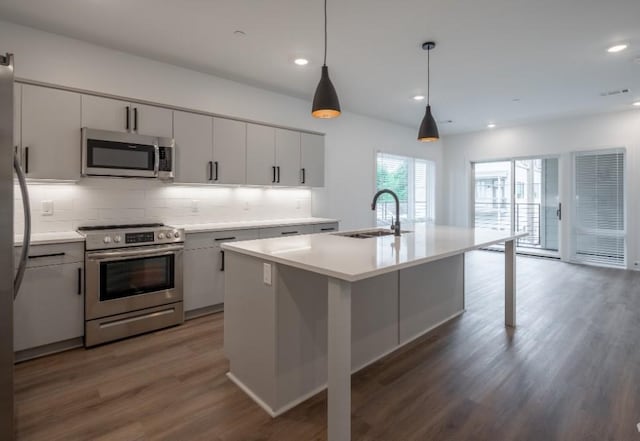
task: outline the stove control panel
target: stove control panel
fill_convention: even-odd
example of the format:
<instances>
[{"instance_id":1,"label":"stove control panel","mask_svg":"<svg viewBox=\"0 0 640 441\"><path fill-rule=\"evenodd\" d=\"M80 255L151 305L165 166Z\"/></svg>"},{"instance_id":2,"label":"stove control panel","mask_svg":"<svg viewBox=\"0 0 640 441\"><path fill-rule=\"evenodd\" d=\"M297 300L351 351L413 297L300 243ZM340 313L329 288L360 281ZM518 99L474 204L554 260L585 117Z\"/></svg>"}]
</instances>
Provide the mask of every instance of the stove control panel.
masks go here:
<instances>
[{"instance_id":1,"label":"stove control panel","mask_svg":"<svg viewBox=\"0 0 640 441\"><path fill-rule=\"evenodd\" d=\"M85 246L86 250L94 250L118 248L137 246L178 243L184 242L184 231L170 227L162 227L164 228L152 229L116 230L88 231L84 233L85 237Z\"/></svg>"}]
</instances>

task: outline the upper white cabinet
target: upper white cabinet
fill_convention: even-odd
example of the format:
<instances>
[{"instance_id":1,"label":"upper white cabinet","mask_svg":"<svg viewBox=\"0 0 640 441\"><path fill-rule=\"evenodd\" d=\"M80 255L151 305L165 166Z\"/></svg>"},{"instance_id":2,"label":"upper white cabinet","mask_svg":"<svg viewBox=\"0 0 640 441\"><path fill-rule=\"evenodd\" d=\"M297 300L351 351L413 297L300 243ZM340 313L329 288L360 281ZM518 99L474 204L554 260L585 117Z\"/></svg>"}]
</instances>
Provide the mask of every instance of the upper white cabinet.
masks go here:
<instances>
[{"instance_id":1,"label":"upper white cabinet","mask_svg":"<svg viewBox=\"0 0 640 441\"><path fill-rule=\"evenodd\" d=\"M27 177L36 178L74 180L80 177L81 138L80 133L81 96L77 93L55 89L29 85L22 85L21 117L21 129L22 163Z\"/></svg>"},{"instance_id":2,"label":"upper white cabinet","mask_svg":"<svg viewBox=\"0 0 640 441\"><path fill-rule=\"evenodd\" d=\"M276 185L287 186L296 186L301 184L300 151L300 132L282 129L276 129L275 145L276 149L276 161L275 165L277 174Z\"/></svg>"},{"instance_id":3,"label":"upper white cabinet","mask_svg":"<svg viewBox=\"0 0 640 441\"><path fill-rule=\"evenodd\" d=\"M275 185L277 178L276 174L275 153L275 128L256 124L247 123L247 143L246 147L247 151L246 165L247 177L247 183L255 185Z\"/></svg>"},{"instance_id":4,"label":"upper white cabinet","mask_svg":"<svg viewBox=\"0 0 640 441\"><path fill-rule=\"evenodd\" d=\"M174 135L176 146L176 173L175 182L188 183L204 183L211 182L213 173L212 150L213 146L212 131L212 117L186 112L174 111Z\"/></svg>"},{"instance_id":5,"label":"upper white cabinet","mask_svg":"<svg viewBox=\"0 0 640 441\"><path fill-rule=\"evenodd\" d=\"M173 137L172 110L159 107L150 106L114 99L82 94L82 127L105 130L125 132L133 132L150 136L165 137Z\"/></svg>"},{"instance_id":6,"label":"upper white cabinet","mask_svg":"<svg viewBox=\"0 0 640 441\"><path fill-rule=\"evenodd\" d=\"M301 184L310 187L320 187L324 186L325 161L324 136L320 135L305 133L301 133Z\"/></svg>"},{"instance_id":7,"label":"upper white cabinet","mask_svg":"<svg viewBox=\"0 0 640 441\"><path fill-rule=\"evenodd\" d=\"M213 182L225 184L242 184L246 183L247 134L247 123L240 121L213 117Z\"/></svg>"}]
</instances>

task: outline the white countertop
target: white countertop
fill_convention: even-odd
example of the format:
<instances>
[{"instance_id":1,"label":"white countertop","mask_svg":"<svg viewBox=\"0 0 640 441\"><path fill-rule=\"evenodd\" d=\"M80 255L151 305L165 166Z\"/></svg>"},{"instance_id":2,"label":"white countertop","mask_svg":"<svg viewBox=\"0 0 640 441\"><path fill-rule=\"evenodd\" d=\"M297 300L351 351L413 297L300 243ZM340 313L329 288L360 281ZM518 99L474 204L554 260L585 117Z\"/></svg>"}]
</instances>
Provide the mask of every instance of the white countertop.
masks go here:
<instances>
[{"instance_id":1,"label":"white countertop","mask_svg":"<svg viewBox=\"0 0 640 441\"><path fill-rule=\"evenodd\" d=\"M218 231L248 229L270 227L317 224L337 222L339 220L323 218L297 218L295 219L285 219L231 222L222 222L218 223L171 225L178 228L182 228L188 233L211 232ZM41 245L61 243L80 242L85 240L83 236L74 231L66 231L62 232L36 233L32 234L32 245ZM15 235L14 240L14 246L22 246L23 235Z\"/></svg>"},{"instance_id":2,"label":"white countertop","mask_svg":"<svg viewBox=\"0 0 640 441\"><path fill-rule=\"evenodd\" d=\"M244 254L352 282L393 271L437 260L527 235L526 233L503 232L494 230L439 226L428 224L416 224L404 228L412 232L402 234L398 239L394 235L365 239L351 238L328 233L226 243L222 245L223 249Z\"/></svg>"},{"instance_id":3,"label":"white countertop","mask_svg":"<svg viewBox=\"0 0 640 441\"><path fill-rule=\"evenodd\" d=\"M186 233L193 233L234 230L275 227L297 225L305 225L338 222L336 219L318 218L313 217L311 218L283 219L267 220L245 221L238 221L214 223L196 224L171 224L177 228L183 228Z\"/></svg>"},{"instance_id":4,"label":"white countertop","mask_svg":"<svg viewBox=\"0 0 640 441\"><path fill-rule=\"evenodd\" d=\"M32 234L31 239L31 245L42 245L62 243L81 242L85 240L83 236L74 231L66 231L64 232L38 233ZM21 246L23 241L23 235L16 235L14 238L14 246Z\"/></svg>"}]
</instances>

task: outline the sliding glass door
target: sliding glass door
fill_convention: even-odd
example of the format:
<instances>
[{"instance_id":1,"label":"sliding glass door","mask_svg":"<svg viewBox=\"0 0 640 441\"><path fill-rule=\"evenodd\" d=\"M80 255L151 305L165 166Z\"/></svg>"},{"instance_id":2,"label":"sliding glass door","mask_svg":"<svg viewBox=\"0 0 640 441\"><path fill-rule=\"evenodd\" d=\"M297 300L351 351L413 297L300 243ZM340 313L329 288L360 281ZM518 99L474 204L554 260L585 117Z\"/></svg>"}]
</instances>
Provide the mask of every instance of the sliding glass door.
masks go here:
<instances>
[{"instance_id":1,"label":"sliding glass door","mask_svg":"<svg viewBox=\"0 0 640 441\"><path fill-rule=\"evenodd\" d=\"M518 251L543 255L557 255L559 251L559 221L561 214L559 199L559 177L558 158L535 158L489 162L478 162L473 164L474 184L474 226L480 228L488 228L497 230L527 232L526 236L517 241Z\"/></svg>"}]
</instances>

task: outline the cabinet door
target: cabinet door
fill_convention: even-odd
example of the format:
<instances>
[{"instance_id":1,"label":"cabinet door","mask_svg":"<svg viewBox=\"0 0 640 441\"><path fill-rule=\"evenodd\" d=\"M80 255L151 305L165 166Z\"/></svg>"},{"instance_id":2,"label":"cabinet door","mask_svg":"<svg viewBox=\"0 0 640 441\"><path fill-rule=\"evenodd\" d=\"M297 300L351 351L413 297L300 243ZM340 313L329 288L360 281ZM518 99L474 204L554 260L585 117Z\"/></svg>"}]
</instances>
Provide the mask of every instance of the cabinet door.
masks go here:
<instances>
[{"instance_id":1,"label":"cabinet door","mask_svg":"<svg viewBox=\"0 0 640 441\"><path fill-rule=\"evenodd\" d=\"M217 174L214 172L214 182L225 184L242 184L246 183L246 128L247 124L244 122L219 118L213 118L213 157L214 165L217 165Z\"/></svg>"},{"instance_id":2,"label":"cabinet door","mask_svg":"<svg viewBox=\"0 0 640 441\"><path fill-rule=\"evenodd\" d=\"M23 166L28 178L63 179L79 179L81 166L81 139L80 120L81 99L79 94L71 92L54 89L28 85L22 85L22 130Z\"/></svg>"},{"instance_id":3,"label":"cabinet door","mask_svg":"<svg viewBox=\"0 0 640 441\"><path fill-rule=\"evenodd\" d=\"M133 129L139 134L158 137L173 138L173 111L169 109L158 107L132 103L133 115Z\"/></svg>"},{"instance_id":4,"label":"cabinet door","mask_svg":"<svg viewBox=\"0 0 640 441\"><path fill-rule=\"evenodd\" d=\"M78 263L28 268L25 272L23 283L14 304L14 350L18 351L79 337L84 336L84 299L79 271L83 269L82 264Z\"/></svg>"},{"instance_id":5,"label":"cabinet door","mask_svg":"<svg viewBox=\"0 0 640 441\"><path fill-rule=\"evenodd\" d=\"M247 184L260 185L275 185L274 173L275 161L275 129L271 127L247 123L247 155L246 160Z\"/></svg>"},{"instance_id":6,"label":"cabinet door","mask_svg":"<svg viewBox=\"0 0 640 441\"><path fill-rule=\"evenodd\" d=\"M89 95L82 95L82 127L104 130L123 132L130 131L132 127L131 123L132 119L131 111L133 111L129 102L107 98ZM129 109L129 114L126 110Z\"/></svg>"},{"instance_id":7,"label":"cabinet door","mask_svg":"<svg viewBox=\"0 0 640 441\"><path fill-rule=\"evenodd\" d=\"M324 136L305 133L301 133L301 160L302 178L301 183L306 186L313 187L320 187L324 186L324 168L325 160L324 155L325 151L324 144Z\"/></svg>"},{"instance_id":8,"label":"cabinet door","mask_svg":"<svg viewBox=\"0 0 640 441\"><path fill-rule=\"evenodd\" d=\"M175 111L173 115L174 121L174 135L176 146L175 150L176 158L176 173L175 182L190 183L203 183L210 182L210 169L212 165L212 117L185 112Z\"/></svg>"},{"instance_id":9,"label":"cabinet door","mask_svg":"<svg viewBox=\"0 0 640 441\"><path fill-rule=\"evenodd\" d=\"M207 248L189 250L185 250L184 255L184 307L185 311L189 311L217 304L222 303L223 299L223 294L216 289L216 277L218 272L219 252L217 248L211 246Z\"/></svg>"},{"instance_id":10,"label":"cabinet door","mask_svg":"<svg viewBox=\"0 0 640 441\"><path fill-rule=\"evenodd\" d=\"M279 169L277 185L288 186L294 186L301 185L300 152L300 133L294 131L282 129L276 129L276 164Z\"/></svg>"}]
</instances>

